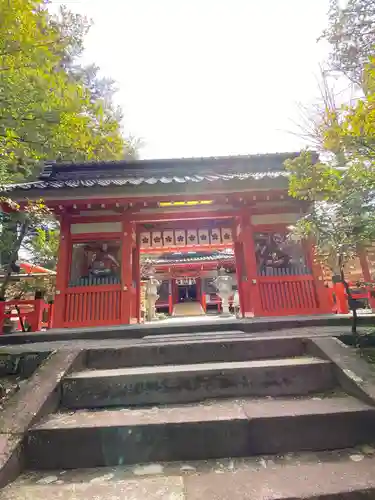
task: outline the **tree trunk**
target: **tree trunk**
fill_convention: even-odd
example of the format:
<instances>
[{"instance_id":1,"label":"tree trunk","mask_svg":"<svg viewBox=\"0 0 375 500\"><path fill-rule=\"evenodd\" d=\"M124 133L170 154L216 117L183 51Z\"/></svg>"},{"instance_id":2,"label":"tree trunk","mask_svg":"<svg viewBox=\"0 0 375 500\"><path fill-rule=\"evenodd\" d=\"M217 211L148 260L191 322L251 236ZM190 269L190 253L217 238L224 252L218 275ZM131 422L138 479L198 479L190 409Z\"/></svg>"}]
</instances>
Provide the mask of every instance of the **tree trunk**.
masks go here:
<instances>
[{"instance_id":1,"label":"tree trunk","mask_svg":"<svg viewBox=\"0 0 375 500\"><path fill-rule=\"evenodd\" d=\"M19 251L21 247L23 241L26 235L28 227L28 223L25 221L22 225L20 231L14 246L10 254L10 258L6 270L4 280L1 285L0 290L0 300L5 300L6 291L11 279L12 271L12 267L15 261L17 260Z\"/></svg>"},{"instance_id":2,"label":"tree trunk","mask_svg":"<svg viewBox=\"0 0 375 500\"><path fill-rule=\"evenodd\" d=\"M349 310L352 310L352 326L351 330L353 335L357 336L357 332L358 316L355 302L351 293L349 285L345 278L343 269L341 269L341 277L342 283L343 283L347 294L349 307Z\"/></svg>"}]
</instances>

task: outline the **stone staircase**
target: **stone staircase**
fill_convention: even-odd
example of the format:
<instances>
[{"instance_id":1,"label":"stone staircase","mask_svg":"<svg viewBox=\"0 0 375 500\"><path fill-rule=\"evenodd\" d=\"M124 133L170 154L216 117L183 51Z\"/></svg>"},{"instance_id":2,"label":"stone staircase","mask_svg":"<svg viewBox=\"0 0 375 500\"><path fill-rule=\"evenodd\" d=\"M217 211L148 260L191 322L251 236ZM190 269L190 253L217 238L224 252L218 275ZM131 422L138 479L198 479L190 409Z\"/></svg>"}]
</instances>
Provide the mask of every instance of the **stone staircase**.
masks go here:
<instances>
[{"instance_id":1,"label":"stone staircase","mask_svg":"<svg viewBox=\"0 0 375 500\"><path fill-rule=\"evenodd\" d=\"M148 341L131 347L92 349L86 351L82 368L65 376L62 381L59 412L48 415L29 430L25 442L26 467L31 470L48 471L126 466L172 462L181 462L296 453L346 449L375 442L375 407L343 391L338 381L338 368L331 360L317 357L306 340L298 338L250 339L227 335L228 337L194 340L184 336L158 342ZM252 476L248 474L249 492L237 496L232 488L230 498L265 499L327 498L334 494L372 492L375 499L375 481L362 473L363 480L357 477L353 485L348 484L352 468L364 466L353 462L347 463L348 471L331 473L331 480L319 486L322 496L315 495L311 484L307 489L309 496L301 496L301 469L280 469L267 479L264 472L262 478L269 486L250 495ZM128 496L135 500L146 498L190 500L189 491L183 486L180 496L152 493ZM5 499L26 500L20 482L5 488ZM44 496L60 499L59 484L53 484L53 490L35 494L32 498L38 500ZM295 491L279 479L285 474L299 485ZM216 492L200 497L208 500L229 498ZM117 497L112 490L101 498L125 498L122 493ZM363 498L358 496L332 496L328 498ZM86 498L86 496L64 496L60 498ZM227 481L237 483L231 475ZM336 466L342 469L342 460ZM308 474L315 475L313 467Z\"/></svg>"}]
</instances>

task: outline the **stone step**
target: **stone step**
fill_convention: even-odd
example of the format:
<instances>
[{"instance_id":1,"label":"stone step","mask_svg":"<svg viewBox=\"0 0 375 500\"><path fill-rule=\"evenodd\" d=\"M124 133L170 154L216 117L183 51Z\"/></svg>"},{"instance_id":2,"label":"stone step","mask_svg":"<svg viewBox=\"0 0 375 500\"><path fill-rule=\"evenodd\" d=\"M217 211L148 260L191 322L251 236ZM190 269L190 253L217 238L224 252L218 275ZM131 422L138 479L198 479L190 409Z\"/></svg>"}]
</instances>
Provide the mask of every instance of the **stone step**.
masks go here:
<instances>
[{"instance_id":1,"label":"stone step","mask_svg":"<svg viewBox=\"0 0 375 500\"><path fill-rule=\"evenodd\" d=\"M184 403L200 401L204 399L253 396L279 396L302 395L330 390L335 386L334 370L331 362L311 357L290 358L223 363L205 363L190 365L149 366L108 370L87 370L71 374L62 381L62 396L61 403L64 408L98 408L102 407Z\"/></svg>"},{"instance_id":2,"label":"stone step","mask_svg":"<svg viewBox=\"0 0 375 500\"><path fill-rule=\"evenodd\" d=\"M125 409L101 411L81 411L51 415L30 430L25 445L27 465L31 469L70 469L165 461L200 460L224 457L242 457L264 454L281 454L289 452L307 450L314 451L347 448L375 441L375 409L351 397L319 399L229 400L193 405L140 409Z\"/></svg>"},{"instance_id":3,"label":"stone step","mask_svg":"<svg viewBox=\"0 0 375 500\"><path fill-rule=\"evenodd\" d=\"M187 337L173 337L161 340L149 337L143 344L120 348L116 345L112 348L89 348L86 355L86 363L88 368L101 369L108 369L124 367L161 365L174 364L188 364L221 361L242 361L300 356L304 354L305 348L303 339L286 338L266 339L252 339L239 331L237 332L225 332L205 334L191 334Z\"/></svg>"},{"instance_id":4,"label":"stone step","mask_svg":"<svg viewBox=\"0 0 375 500\"><path fill-rule=\"evenodd\" d=\"M26 473L15 482L2 490L2 500L43 500L47 499L88 500L99 498L103 500L203 500L268 500L272 499L285 500L352 500L375 498L375 458L348 451L343 453L323 454L306 458L305 454L285 458L273 457L262 457L256 460L234 460L164 464L165 463L131 467L112 467L84 470Z\"/></svg>"}]
</instances>

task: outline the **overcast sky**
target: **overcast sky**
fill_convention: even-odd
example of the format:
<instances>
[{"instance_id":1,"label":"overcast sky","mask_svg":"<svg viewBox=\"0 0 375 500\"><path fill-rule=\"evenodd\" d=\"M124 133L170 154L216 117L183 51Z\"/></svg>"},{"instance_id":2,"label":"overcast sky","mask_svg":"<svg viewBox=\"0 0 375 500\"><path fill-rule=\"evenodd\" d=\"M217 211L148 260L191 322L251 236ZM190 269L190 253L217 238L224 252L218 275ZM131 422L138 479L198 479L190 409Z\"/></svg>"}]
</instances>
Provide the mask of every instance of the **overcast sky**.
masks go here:
<instances>
[{"instance_id":1,"label":"overcast sky","mask_svg":"<svg viewBox=\"0 0 375 500\"><path fill-rule=\"evenodd\" d=\"M302 140L291 133L296 127L292 124L299 119L298 104L313 102L318 95L317 84L319 65L326 56L327 46L316 41L327 22L328 0L67 0L63 2L53 0L54 4L66 4L73 10L86 15L95 22L86 40L85 59L100 66L103 74L116 79L119 91L116 99L124 113L124 131L143 139L144 145L140 156L153 158L227 155L298 150L303 145Z\"/></svg>"}]
</instances>

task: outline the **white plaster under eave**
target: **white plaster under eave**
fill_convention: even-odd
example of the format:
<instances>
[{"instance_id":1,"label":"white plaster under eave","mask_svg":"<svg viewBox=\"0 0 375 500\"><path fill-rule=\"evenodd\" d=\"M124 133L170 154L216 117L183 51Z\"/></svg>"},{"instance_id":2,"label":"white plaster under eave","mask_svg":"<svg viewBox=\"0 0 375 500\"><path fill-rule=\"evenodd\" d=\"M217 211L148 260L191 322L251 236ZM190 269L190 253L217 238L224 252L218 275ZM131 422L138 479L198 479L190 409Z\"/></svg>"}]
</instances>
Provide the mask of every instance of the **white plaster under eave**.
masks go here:
<instances>
[{"instance_id":1,"label":"white plaster under eave","mask_svg":"<svg viewBox=\"0 0 375 500\"><path fill-rule=\"evenodd\" d=\"M254 215L251 217L251 221L254 226L258 225L269 224L292 224L296 222L302 216L297 213L281 213L279 214L270 214Z\"/></svg>"},{"instance_id":2,"label":"white plaster under eave","mask_svg":"<svg viewBox=\"0 0 375 500\"><path fill-rule=\"evenodd\" d=\"M71 224L71 234L80 234L99 233L97 234L104 233L112 233L121 232L121 222L103 222L101 223L83 223Z\"/></svg>"}]
</instances>

